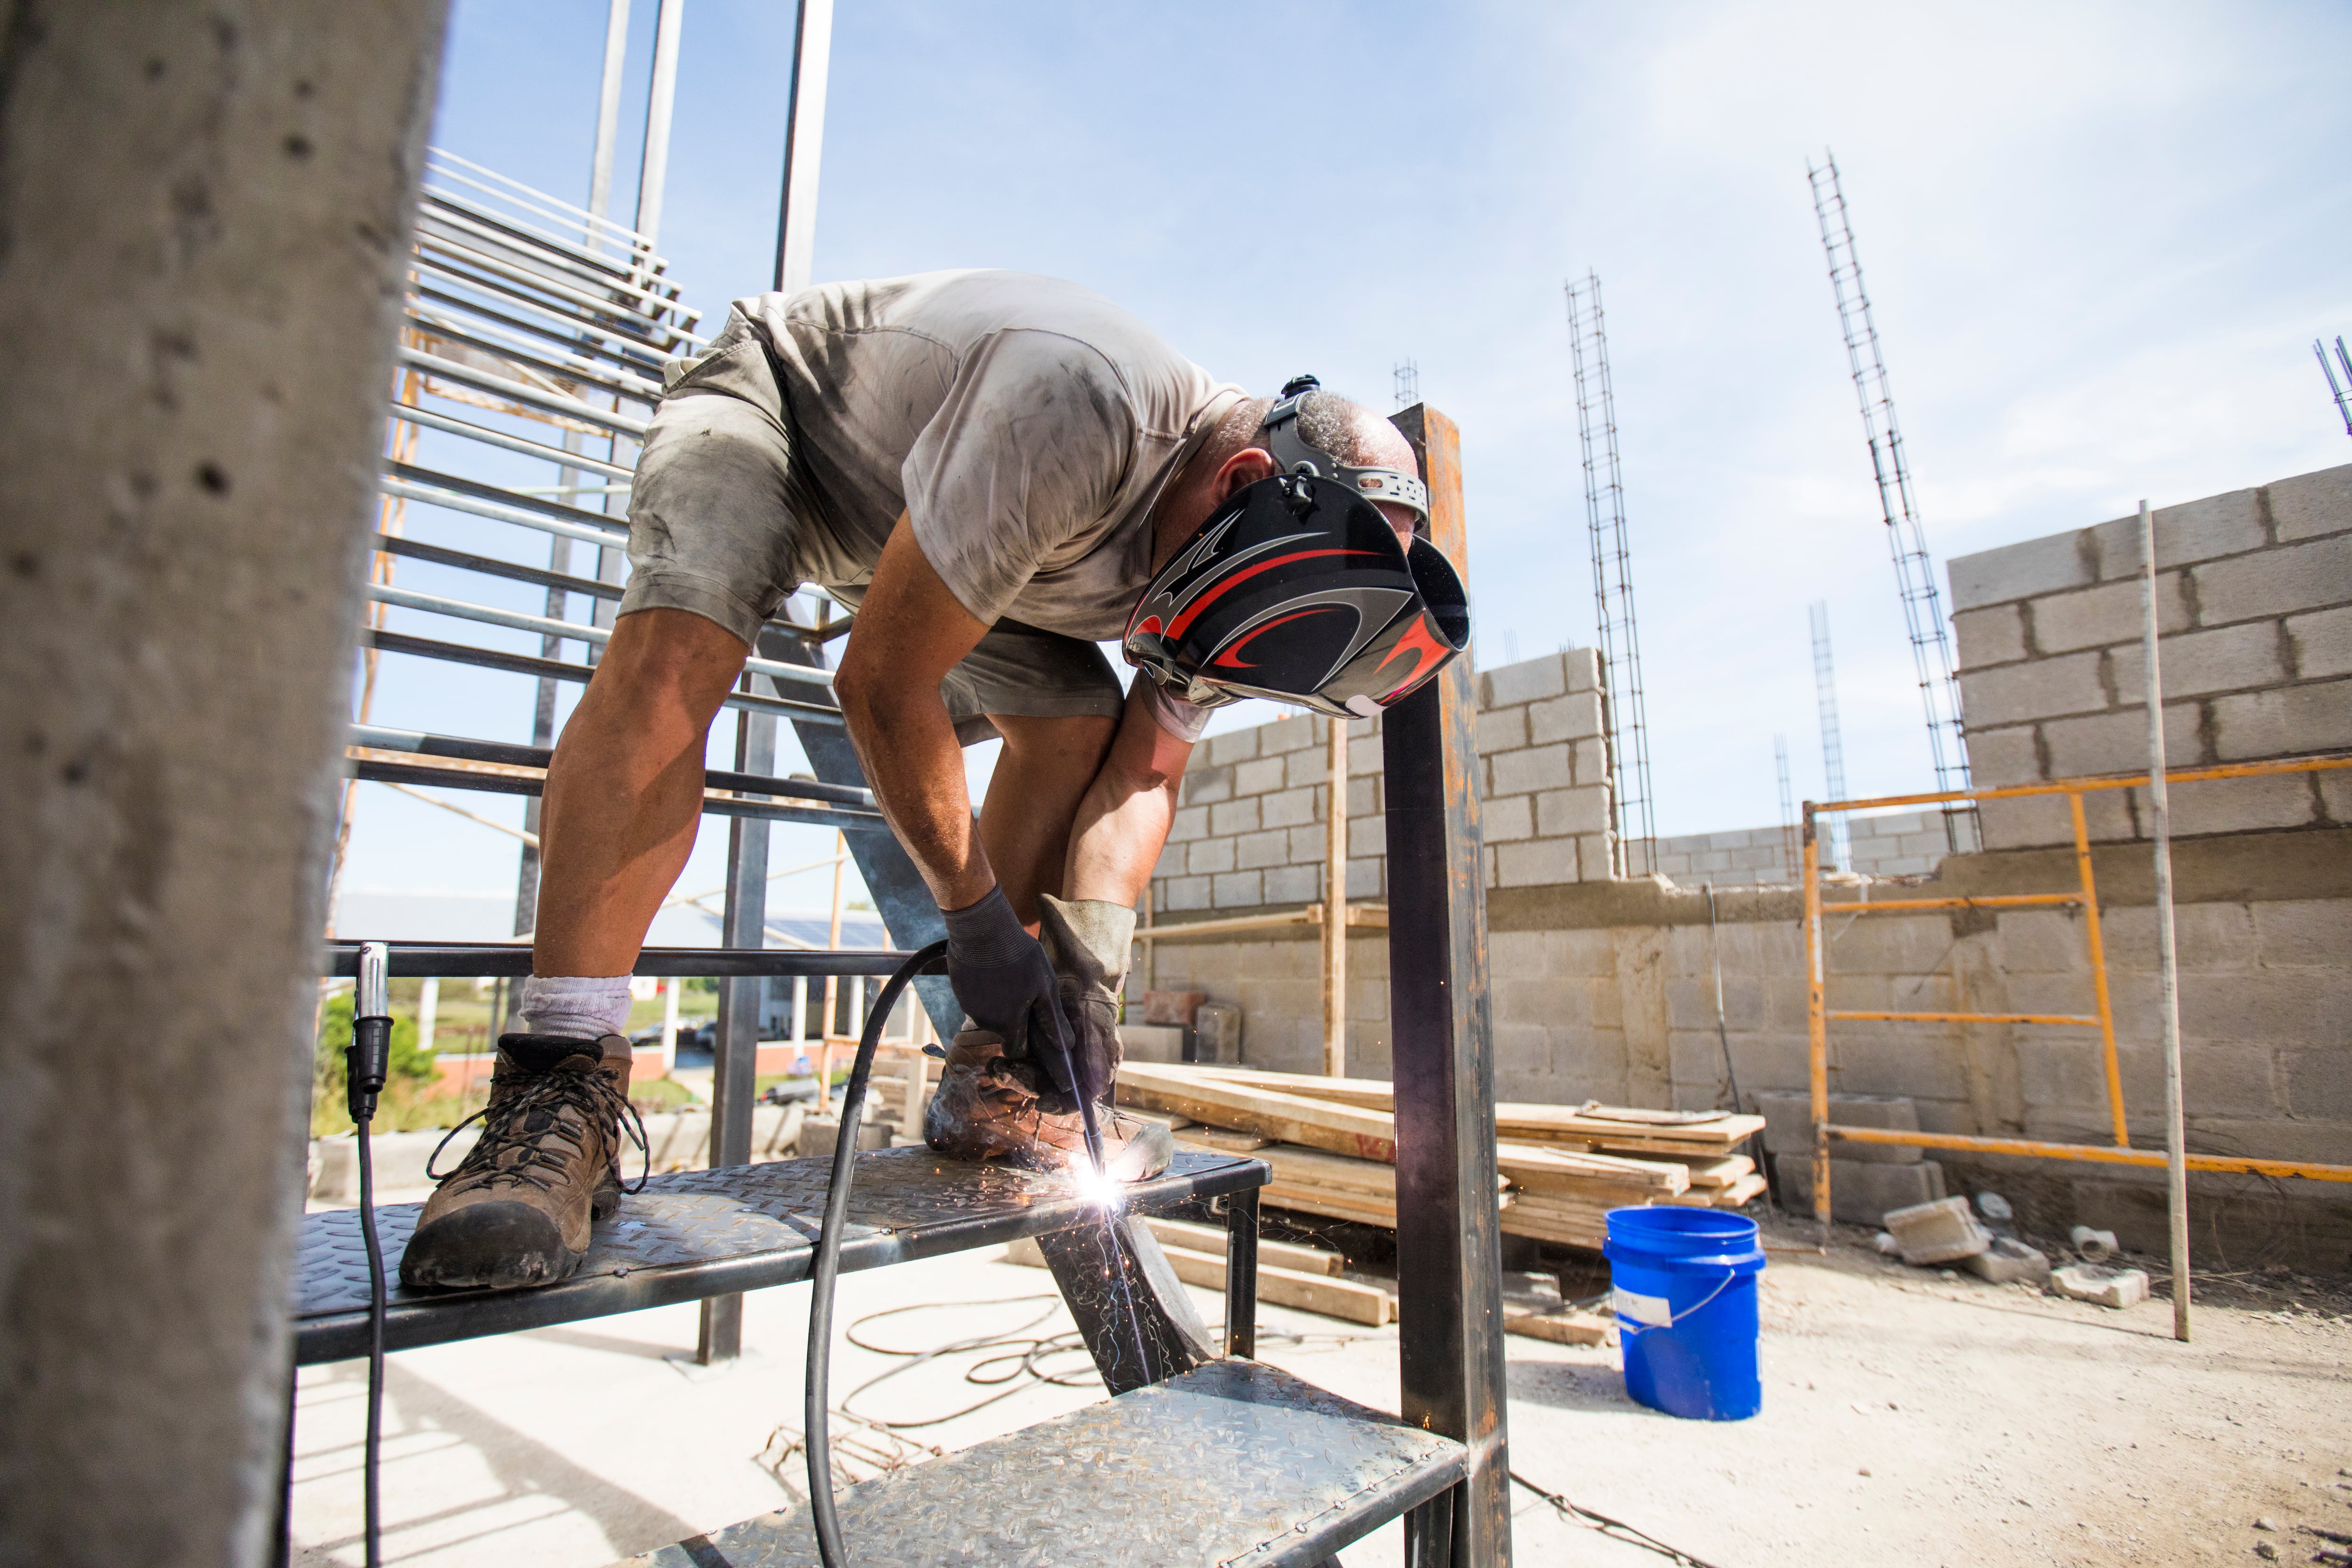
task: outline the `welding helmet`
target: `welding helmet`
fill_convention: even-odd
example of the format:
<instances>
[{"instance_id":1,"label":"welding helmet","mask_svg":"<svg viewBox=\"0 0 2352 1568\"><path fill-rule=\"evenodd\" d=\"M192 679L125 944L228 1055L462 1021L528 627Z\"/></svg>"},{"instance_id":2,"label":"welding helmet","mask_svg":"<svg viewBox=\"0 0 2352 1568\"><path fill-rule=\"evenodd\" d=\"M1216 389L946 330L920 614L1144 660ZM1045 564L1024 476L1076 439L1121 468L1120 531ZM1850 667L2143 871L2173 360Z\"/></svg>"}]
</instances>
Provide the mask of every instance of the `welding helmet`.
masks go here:
<instances>
[{"instance_id":1,"label":"welding helmet","mask_svg":"<svg viewBox=\"0 0 2352 1568\"><path fill-rule=\"evenodd\" d=\"M1464 585L1441 551L1418 534L1405 546L1370 497L1400 501L1426 518L1426 493L1420 480L1388 470L1346 468L1295 437L1290 441L1308 456L1286 461L1283 473L1244 487L1219 507L1156 577L1131 615L1122 645L1127 660L1188 703L1210 708L1256 696L1337 716L1371 717L1424 682L1468 645L1469 617ZM1295 382L1284 389L1295 416Z\"/></svg>"}]
</instances>

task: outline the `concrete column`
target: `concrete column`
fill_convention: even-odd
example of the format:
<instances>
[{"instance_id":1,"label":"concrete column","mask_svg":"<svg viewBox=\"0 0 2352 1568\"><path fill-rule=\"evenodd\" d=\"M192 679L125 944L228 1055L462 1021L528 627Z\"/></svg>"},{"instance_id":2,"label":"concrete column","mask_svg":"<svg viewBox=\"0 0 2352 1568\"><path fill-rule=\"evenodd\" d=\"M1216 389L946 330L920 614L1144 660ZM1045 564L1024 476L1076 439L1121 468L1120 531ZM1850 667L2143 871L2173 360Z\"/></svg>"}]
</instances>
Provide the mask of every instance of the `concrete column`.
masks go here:
<instances>
[{"instance_id":1,"label":"concrete column","mask_svg":"<svg viewBox=\"0 0 2352 1568\"><path fill-rule=\"evenodd\" d=\"M0 6L0 340L11 347L0 396L0 1564L253 1563L267 1556L289 1370L286 1316L333 792L398 292L444 18L440 0L152 0L137 5L19 0Z\"/></svg>"}]
</instances>

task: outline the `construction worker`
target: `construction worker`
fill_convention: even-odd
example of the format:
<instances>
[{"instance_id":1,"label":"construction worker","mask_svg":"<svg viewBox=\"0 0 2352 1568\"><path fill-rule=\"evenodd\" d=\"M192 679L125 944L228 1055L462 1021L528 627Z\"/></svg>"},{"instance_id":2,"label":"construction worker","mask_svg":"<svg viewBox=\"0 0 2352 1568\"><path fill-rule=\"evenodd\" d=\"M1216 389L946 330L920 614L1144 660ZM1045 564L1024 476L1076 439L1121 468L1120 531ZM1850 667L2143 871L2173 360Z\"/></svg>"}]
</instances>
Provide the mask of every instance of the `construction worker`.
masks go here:
<instances>
[{"instance_id":1,"label":"construction worker","mask_svg":"<svg viewBox=\"0 0 2352 1568\"><path fill-rule=\"evenodd\" d=\"M1114 1110L1118 1014L1139 899L1165 845L1187 760L1214 705L1260 694L1338 716L1370 715L1429 676L1467 641L1461 584L1417 531L1428 510L1411 447L1388 422L1302 378L1276 401L1214 381L1126 312L1076 285L1020 273L959 270L740 300L709 351L673 367L636 471L630 510L632 574L604 658L562 738L547 778L533 973L520 997L524 1033L503 1036L481 1139L428 1203L401 1266L409 1285L515 1287L565 1278L618 1199L617 1153L629 1072L627 979L653 916L688 860L699 820L706 734L765 619L812 581L856 609L833 689L879 806L946 915L949 979L966 1013L924 1128L941 1154L1055 1167L1081 1147L1080 1095L1097 1100L1108 1165L1125 1180L1158 1173L1171 1156L1167 1131ZM968 795L961 748L991 737L1004 743L976 818ZM1097 643L1112 638L1143 672L1125 692Z\"/></svg>"}]
</instances>

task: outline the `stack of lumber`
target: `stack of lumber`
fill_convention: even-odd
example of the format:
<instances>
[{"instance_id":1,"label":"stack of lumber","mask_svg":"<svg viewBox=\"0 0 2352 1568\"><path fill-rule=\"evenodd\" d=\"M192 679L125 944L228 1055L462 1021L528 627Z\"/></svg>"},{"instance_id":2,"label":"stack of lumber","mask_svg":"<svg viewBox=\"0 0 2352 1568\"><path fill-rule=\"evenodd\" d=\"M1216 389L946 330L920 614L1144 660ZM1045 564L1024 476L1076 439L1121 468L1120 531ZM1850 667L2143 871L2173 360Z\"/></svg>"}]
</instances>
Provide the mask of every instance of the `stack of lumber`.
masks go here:
<instances>
[{"instance_id":1,"label":"stack of lumber","mask_svg":"<svg viewBox=\"0 0 2352 1568\"><path fill-rule=\"evenodd\" d=\"M1394 1295L1376 1282L1341 1278L1342 1257L1334 1251L1262 1239L1258 1246L1257 1293L1261 1301L1378 1328L1396 1319ZM1189 1285L1222 1291L1226 1284L1226 1234L1222 1228L1153 1216L1146 1221L1179 1278ZM1003 1257L1009 1262L1042 1268L1046 1262L1035 1239L1026 1237L1009 1245Z\"/></svg>"},{"instance_id":2,"label":"stack of lumber","mask_svg":"<svg viewBox=\"0 0 2352 1568\"><path fill-rule=\"evenodd\" d=\"M1763 1179L1735 1148L1763 1127L1762 1117L1732 1113L1672 1113L1603 1107L1507 1103L1497 1109L1500 1226L1505 1232L1590 1247L1601 1246L1609 1208L1661 1203L1736 1209L1763 1191ZM1287 1209L1391 1226L1395 1225L1393 1087L1379 1080L1293 1075L1221 1066L1129 1063L1121 1068L1118 1093L1122 1106L1169 1123L1181 1144L1264 1158L1275 1172L1261 1201Z\"/></svg>"}]
</instances>

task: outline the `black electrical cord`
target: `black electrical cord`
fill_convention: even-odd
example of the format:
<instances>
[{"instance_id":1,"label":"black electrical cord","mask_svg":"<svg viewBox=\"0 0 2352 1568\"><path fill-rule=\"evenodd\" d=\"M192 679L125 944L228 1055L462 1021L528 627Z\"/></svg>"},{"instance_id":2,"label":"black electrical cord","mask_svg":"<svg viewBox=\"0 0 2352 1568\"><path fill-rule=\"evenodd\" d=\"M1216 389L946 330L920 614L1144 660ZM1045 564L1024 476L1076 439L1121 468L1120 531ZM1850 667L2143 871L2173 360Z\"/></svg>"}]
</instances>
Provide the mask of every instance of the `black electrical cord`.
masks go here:
<instances>
[{"instance_id":1,"label":"black electrical cord","mask_svg":"<svg viewBox=\"0 0 2352 1568\"><path fill-rule=\"evenodd\" d=\"M1515 1471L1509 1471L1509 1479L1553 1507L1566 1521L1664 1556L1682 1568L1715 1568L1712 1564L1612 1517L1579 1506L1564 1495L1544 1489Z\"/></svg>"},{"instance_id":2,"label":"black electrical cord","mask_svg":"<svg viewBox=\"0 0 2352 1568\"><path fill-rule=\"evenodd\" d=\"M374 1218L371 1124L388 1076L392 1026L387 990L388 947L380 942L362 943L351 1043L345 1051L347 1108L354 1124L360 1181L360 1215L370 1279L370 1338L367 1412L362 1466L364 1561L367 1568L381 1568L380 1509L380 1458L387 1289L383 1255Z\"/></svg>"},{"instance_id":3,"label":"black electrical cord","mask_svg":"<svg viewBox=\"0 0 2352 1568\"><path fill-rule=\"evenodd\" d=\"M831 1474L828 1393L834 1299L852 1182L857 1136L870 1070L883 1028L902 993L918 974L942 970L947 943L942 940L912 954L889 978L876 997L864 1027L843 1098L823 1226L813 1262L803 1424L812 1514L820 1556L826 1568L847 1568L848 1561L841 1539Z\"/></svg>"}]
</instances>

